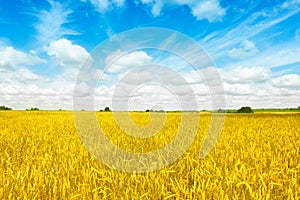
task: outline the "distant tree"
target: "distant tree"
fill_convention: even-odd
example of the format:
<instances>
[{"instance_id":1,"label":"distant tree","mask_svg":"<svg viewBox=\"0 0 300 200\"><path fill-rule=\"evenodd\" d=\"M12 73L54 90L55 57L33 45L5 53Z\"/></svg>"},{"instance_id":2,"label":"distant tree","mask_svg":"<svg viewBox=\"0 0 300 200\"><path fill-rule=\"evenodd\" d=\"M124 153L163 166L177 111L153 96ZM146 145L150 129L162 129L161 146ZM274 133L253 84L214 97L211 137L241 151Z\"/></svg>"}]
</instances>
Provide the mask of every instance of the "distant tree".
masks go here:
<instances>
[{"instance_id":1,"label":"distant tree","mask_svg":"<svg viewBox=\"0 0 300 200\"><path fill-rule=\"evenodd\" d=\"M148 110L147 108L146 112L150 112L149 108Z\"/></svg>"},{"instance_id":2,"label":"distant tree","mask_svg":"<svg viewBox=\"0 0 300 200\"><path fill-rule=\"evenodd\" d=\"M236 111L239 113L253 113L253 109L252 111L251 107L247 106L246 107L242 107L238 110Z\"/></svg>"},{"instance_id":3,"label":"distant tree","mask_svg":"<svg viewBox=\"0 0 300 200\"><path fill-rule=\"evenodd\" d=\"M217 112L220 113L225 113L225 110L223 109L218 109Z\"/></svg>"},{"instance_id":4,"label":"distant tree","mask_svg":"<svg viewBox=\"0 0 300 200\"><path fill-rule=\"evenodd\" d=\"M226 113L236 113L238 111L234 110L226 110Z\"/></svg>"},{"instance_id":5,"label":"distant tree","mask_svg":"<svg viewBox=\"0 0 300 200\"><path fill-rule=\"evenodd\" d=\"M107 112L111 111L109 107L105 107L104 111Z\"/></svg>"},{"instance_id":6,"label":"distant tree","mask_svg":"<svg viewBox=\"0 0 300 200\"><path fill-rule=\"evenodd\" d=\"M26 109L26 111L38 111L40 109L36 107L33 107L29 109Z\"/></svg>"},{"instance_id":7,"label":"distant tree","mask_svg":"<svg viewBox=\"0 0 300 200\"><path fill-rule=\"evenodd\" d=\"M7 107L3 105L4 106L0 106L0 110L12 110L12 108Z\"/></svg>"},{"instance_id":8,"label":"distant tree","mask_svg":"<svg viewBox=\"0 0 300 200\"><path fill-rule=\"evenodd\" d=\"M300 106L298 106L298 110L300 110Z\"/></svg>"}]
</instances>

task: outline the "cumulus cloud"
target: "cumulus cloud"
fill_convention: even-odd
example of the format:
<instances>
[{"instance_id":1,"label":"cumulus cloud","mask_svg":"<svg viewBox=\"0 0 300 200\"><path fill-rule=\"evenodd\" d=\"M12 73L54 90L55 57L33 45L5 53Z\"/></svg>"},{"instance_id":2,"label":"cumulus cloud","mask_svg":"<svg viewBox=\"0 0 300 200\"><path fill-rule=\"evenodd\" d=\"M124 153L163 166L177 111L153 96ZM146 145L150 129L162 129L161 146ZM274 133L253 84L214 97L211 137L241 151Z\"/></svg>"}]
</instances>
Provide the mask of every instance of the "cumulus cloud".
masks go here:
<instances>
[{"instance_id":1,"label":"cumulus cloud","mask_svg":"<svg viewBox=\"0 0 300 200\"><path fill-rule=\"evenodd\" d=\"M209 94L209 90L206 84L202 83L200 84L195 84L191 85L191 87L195 95L202 96L208 96Z\"/></svg>"},{"instance_id":2,"label":"cumulus cloud","mask_svg":"<svg viewBox=\"0 0 300 200\"><path fill-rule=\"evenodd\" d=\"M224 69L219 69L221 76L223 79L225 81L229 83L241 83L260 82L264 82L268 80L270 76L270 70L266 68L262 67L237 67L235 68L226 70Z\"/></svg>"},{"instance_id":3,"label":"cumulus cloud","mask_svg":"<svg viewBox=\"0 0 300 200\"><path fill-rule=\"evenodd\" d=\"M82 47L80 45L72 44L72 42L64 38L58 40L57 41L51 42L49 46L45 47L45 50L49 56L55 56L58 60L61 66L80 67L80 66L88 57L89 53Z\"/></svg>"},{"instance_id":4,"label":"cumulus cloud","mask_svg":"<svg viewBox=\"0 0 300 200\"><path fill-rule=\"evenodd\" d=\"M171 91L167 88L160 85L155 85L151 84L153 85L146 85L143 87L141 87L134 91L131 95L132 95L129 99L129 110L134 110L137 108L141 110L145 110L147 109L154 108L159 105L160 109L165 110L173 110L181 106L178 101L176 94L172 93L174 91Z\"/></svg>"},{"instance_id":5,"label":"cumulus cloud","mask_svg":"<svg viewBox=\"0 0 300 200\"><path fill-rule=\"evenodd\" d=\"M46 63L47 61L37 56L30 53L27 53L17 50L13 47L9 46L9 47L0 48L0 71L11 71L15 70L16 67L31 66L33 66L39 64Z\"/></svg>"},{"instance_id":6,"label":"cumulus cloud","mask_svg":"<svg viewBox=\"0 0 300 200\"><path fill-rule=\"evenodd\" d=\"M152 108L159 105L165 110L174 110L178 109L182 106L178 101L180 96L184 100L188 100L188 97L183 96L186 92L186 88L177 87L175 91L165 85L153 83L150 83L141 85L133 90L123 91L122 90L122 94L114 92L116 85L108 86L101 86L96 89L95 94L96 94L95 101L96 107L101 108L105 106L104 102L106 102L106 105L110 105L113 101L114 103L113 110L144 110ZM126 108L127 103L128 101L128 108Z\"/></svg>"},{"instance_id":7,"label":"cumulus cloud","mask_svg":"<svg viewBox=\"0 0 300 200\"><path fill-rule=\"evenodd\" d=\"M109 65L106 71L112 73L119 73L124 71L125 70L129 70L134 68L140 66L150 63L152 59L153 58L146 53L147 52L141 51L136 51L123 55L124 53L119 50L117 50L109 55L106 59L105 62L106 65Z\"/></svg>"},{"instance_id":8,"label":"cumulus cloud","mask_svg":"<svg viewBox=\"0 0 300 200\"><path fill-rule=\"evenodd\" d=\"M14 109L23 109L33 107L38 107L41 109L54 109L56 110L60 108L67 109L72 109L72 95L66 94L65 89L67 89L62 87L58 88L44 88L37 84L22 84L24 85L11 84L9 85L0 83L0 87L1 103L13 108Z\"/></svg>"},{"instance_id":9,"label":"cumulus cloud","mask_svg":"<svg viewBox=\"0 0 300 200\"><path fill-rule=\"evenodd\" d=\"M249 40L246 40L241 43L241 48L234 48L230 50L229 49L228 55L229 57L237 59L242 59L253 56L257 55L259 52L259 51L256 46L255 43Z\"/></svg>"},{"instance_id":10,"label":"cumulus cloud","mask_svg":"<svg viewBox=\"0 0 300 200\"><path fill-rule=\"evenodd\" d=\"M207 19L209 22L213 22L222 21L222 19L225 15L226 11L226 9L221 7L220 2L217 0L209 0L205 1L194 1L194 5L189 5L189 6L192 11L193 16L196 17L197 20Z\"/></svg>"},{"instance_id":11,"label":"cumulus cloud","mask_svg":"<svg viewBox=\"0 0 300 200\"><path fill-rule=\"evenodd\" d=\"M9 73L0 73L0 89L1 103L9 106L15 109L23 109L33 107L38 107L42 109L72 109L72 103L74 91L74 81L67 80L63 78L59 77L51 78L39 75L25 68L18 68L18 69ZM80 95L84 95L82 94L84 90L80 90Z\"/></svg>"},{"instance_id":12,"label":"cumulus cloud","mask_svg":"<svg viewBox=\"0 0 300 200\"><path fill-rule=\"evenodd\" d=\"M58 93L54 91L56 90L49 89L45 89L41 88L34 84L22 85L24 86L16 85L2 85L0 84L2 86L0 90L0 94L3 96L7 95L13 96L18 95L15 97L19 96L28 97L28 96L34 98L32 97L45 96L51 96L56 94Z\"/></svg>"},{"instance_id":13,"label":"cumulus cloud","mask_svg":"<svg viewBox=\"0 0 300 200\"><path fill-rule=\"evenodd\" d=\"M14 73L14 76L13 76L18 82L23 83L31 83L35 81L41 82L45 82L50 81L47 78L40 76L36 74L29 70L20 68Z\"/></svg>"},{"instance_id":14,"label":"cumulus cloud","mask_svg":"<svg viewBox=\"0 0 300 200\"><path fill-rule=\"evenodd\" d=\"M75 87L76 88L75 91L74 95L78 96L76 97L80 96L78 97L86 96L90 95L91 91L90 93L90 89L88 85L86 84L88 83L82 82L78 83L77 83Z\"/></svg>"},{"instance_id":15,"label":"cumulus cloud","mask_svg":"<svg viewBox=\"0 0 300 200\"><path fill-rule=\"evenodd\" d=\"M225 92L228 95L237 96L241 96L254 94L254 89L249 86L251 85L247 84L233 84L225 83L223 84Z\"/></svg>"},{"instance_id":16,"label":"cumulus cloud","mask_svg":"<svg viewBox=\"0 0 300 200\"><path fill-rule=\"evenodd\" d=\"M26 68L20 67L17 70L9 72L10 73L0 73L0 82L7 85L7 86L12 85L20 86L21 87L24 85L35 84L40 85L44 85L49 83L50 79L44 76L39 75L33 72Z\"/></svg>"},{"instance_id":17,"label":"cumulus cloud","mask_svg":"<svg viewBox=\"0 0 300 200\"><path fill-rule=\"evenodd\" d=\"M289 74L276 78L272 80L272 84L276 87L281 88L296 89L300 89L300 75L296 74Z\"/></svg>"},{"instance_id":18,"label":"cumulus cloud","mask_svg":"<svg viewBox=\"0 0 300 200\"><path fill-rule=\"evenodd\" d=\"M186 71L178 73L178 75L182 76L189 84L197 84L202 83L204 82L204 78L202 76L201 72L196 70L192 70L190 71Z\"/></svg>"}]
</instances>

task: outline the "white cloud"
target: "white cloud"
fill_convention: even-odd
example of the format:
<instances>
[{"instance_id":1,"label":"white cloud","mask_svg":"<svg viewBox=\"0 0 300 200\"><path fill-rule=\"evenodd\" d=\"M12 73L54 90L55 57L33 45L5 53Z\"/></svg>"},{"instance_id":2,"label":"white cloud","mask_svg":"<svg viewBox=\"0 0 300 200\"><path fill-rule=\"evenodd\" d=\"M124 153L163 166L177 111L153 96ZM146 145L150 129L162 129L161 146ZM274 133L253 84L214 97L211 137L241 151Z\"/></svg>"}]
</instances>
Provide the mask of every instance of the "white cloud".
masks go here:
<instances>
[{"instance_id":1,"label":"white cloud","mask_svg":"<svg viewBox=\"0 0 300 200\"><path fill-rule=\"evenodd\" d=\"M171 91L167 88L163 86L159 85L155 85L151 84L153 85L146 85L142 87L139 88L132 93L130 98L129 99L129 110L134 110L138 109L143 110L154 108L155 110L155 107L160 107L161 110L175 110L177 106L177 108L183 106L179 104L177 96Z\"/></svg>"},{"instance_id":2,"label":"white cloud","mask_svg":"<svg viewBox=\"0 0 300 200\"><path fill-rule=\"evenodd\" d=\"M272 84L276 87L281 88L296 89L300 89L300 75L296 74L289 74L273 79Z\"/></svg>"},{"instance_id":3,"label":"white cloud","mask_svg":"<svg viewBox=\"0 0 300 200\"><path fill-rule=\"evenodd\" d=\"M297 95L296 90L291 90L290 88L276 87L274 88L273 89L272 95L273 94L275 96L285 96L283 97L290 96ZM299 90L298 93L300 92Z\"/></svg>"},{"instance_id":4,"label":"white cloud","mask_svg":"<svg viewBox=\"0 0 300 200\"><path fill-rule=\"evenodd\" d=\"M47 78L40 76L30 71L30 70L20 68L13 74L16 74L12 77L16 78L14 79L21 83L31 83L35 81L47 82L48 80Z\"/></svg>"},{"instance_id":5,"label":"white cloud","mask_svg":"<svg viewBox=\"0 0 300 200\"><path fill-rule=\"evenodd\" d=\"M295 44L294 40L293 43L285 43L277 45L272 46L272 48L266 50L260 53L256 56L250 57L246 59L240 60L237 62L230 63L230 64L231 65L227 67L240 66L245 66L249 65L250 62L252 66L264 66L268 68L274 68L276 67L288 65L300 62L300 50L299 45Z\"/></svg>"},{"instance_id":6,"label":"white cloud","mask_svg":"<svg viewBox=\"0 0 300 200\"><path fill-rule=\"evenodd\" d=\"M0 89L1 103L9 106L15 109L23 109L33 107L38 107L42 109L57 109L61 108L66 109L72 109L73 92L74 88L74 83L72 79L70 81L60 77L57 77L53 79L43 76L37 74L25 68L18 68L18 70L13 71L9 73L0 73Z\"/></svg>"},{"instance_id":7,"label":"white cloud","mask_svg":"<svg viewBox=\"0 0 300 200\"><path fill-rule=\"evenodd\" d=\"M283 22L293 16L299 13L300 7L295 9L289 8L282 8L281 3L272 7L268 7L264 8L257 12L254 12L245 19L238 20L230 26L221 30L213 32L203 37L202 32L198 37L200 42L211 56L215 59L220 58L228 54L228 50L239 44L239 43L248 38L252 38L273 27ZM284 44L284 48L286 49L288 44ZM254 8L249 8L250 10ZM275 52L279 50L277 49ZM272 37L272 35L269 36Z\"/></svg>"},{"instance_id":8,"label":"white cloud","mask_svg":"<svg viewBox=\"0 0 300 200\"><path fill-rule=\"evenodd\" d=\"M106 86L102 85L100 86L98 86L95 90L95 96L103 97L107 97L111 98L113 94L113 92L115 88L115 86L114 85L109 87L110 86Z\"/></svg>"},{"instance_id":9,"label":"white cloud","mask_svg":"<svg viewBox=\"0 0 300 200\"><path fill-rule=\"evenodd\" d=\"M200 84L195 84L191 85L191 87L195 95L202 96L208 96L209 94L209 90L206 84L202 83Z\"/></svg>"},{"instance_id":10,"label":"white cloud","mask_svg":"<svg viewBox=\"0 0 300 200\"><path fill-rule=\"evenodd\" d=\"M153 16L157 17L158 16L161 14L161 11L164 5L162 1L161 0L157 0L152 7L151 13L152 11Z\"/></svg>"},{"instance_id":11,"label":"white cloud","mask_svg":"<svg viewBox=\"0 0 300 200\"><path fill-rule=\"evenodd\" d=\"M20 87L15 85L7 84L1 84L0 82L0 94L1 96L8 95L18 95L21 91Z\"/></svg>"},{"instance_id":12,"label":"white cloud","mask_svg":"<svg viewBox=\"0 0 300 200\"><path fill-rule=\"evenodd\" d=\"M107 0L90 0L91 4L100 12L103 12L109 8L109 1Z\"/></svg>"},{"instance_id":13,"label":"white cloud","mask_svg":"<svg viewBox=\"0 0 300 200\"><path fill-rule=\"evenodd\" d=\"M189 5L189 6L192 11L193 16L196 17L197 20L207 19L209 22L213 22L222 21L223 16L224 17L226 13L226 9L221 7L220 2L217 0L208 0L204 1L194 1L194 5Z\"/></svg>"},{"instance_id":14,"label":"white cloud","mask_svg":"<svg viewBox=\"0 0 300 200\"><path fill-rule=\"evenodd\" d=\"M42 109L57 109L61 108L68 109L72 109L72 104L74 85L77 75L79 69L67 67L63 68L57 76L52 78L40 75L30 70L29 67L34 66L37 71L36 65L46 63L47 61L38 57L36 51L28 51L31 53L28 53L17 50L13 47L0 47L0 71L4 73L0 73L0 89L1 103L11 107L14 109L23 109L31 107L38 107ZM88 54L83 48L77 45L74 45L69 41L65 39L61 39L52 43L46 48L48 55L53 55L63 66L80 66L81 62L85 59ZM84 95L84 85L80 89L80 95Z\"/></svg>"},{"instance_id":15,"label":"white cloud","mask_svg":"<svg viewBox=\"0 0 300 200\"><path fill-rule=\"evenodd\" d=\"M248 40L244 40L241 44L241 48L234 48L229 51L228 54L229 57L237 59L242 59L253 56L257 55L259 52L259 51L256 46L254 42Z\"/></svg>"},{"instance_id":16,"label":"white cloud","mask_svg":"<svg viewBox=\"0 0 300 200\"><path fill-rule=\"evenodd\" d=\"M160 0L139 0L142 4L146 4L151 6L151 11L153 15L153 16L157 17L157 16L161 15L163 9L168 7L169 6L177 5L178 6L186 6L191 10L191 14L198 20L202 20L205 19L209 21L210 22L215 22L222 21L222 19L225 15L226 13L226 9L221 6L219 0L200 0L202 1L196 0L166 0L168 1Z\"/></svg>"},{"instance_id":17,"label":"white cloud","mask_svg":"<svg viewBox=\"0 0 300 200\"><path fill-rule=\"evenodd\" d=\"M223 83L224 89L226 94L229 95L238 96L249 95L254 94L254 89L249 86L251 85L245 84L235 84Z\"/></svg>"},{"instance_id":18,"label":"white cloud","mask_svg":"<svg viewBox=\"0 0 300 200\"><path fill-rule=\"evenodd\" d=\"M98 12L103 13L107 11L108 10L112 9L114 7L122 7L124 4L125 0L90 0L90 2L95 8Z\"/></svg>"},{"instance_id":19,"label":"white cloud","mask_svg":"<svg viewBox=\"0 0 300 200\"><path fill-rule=\"evenodd\" d=\"M106 65L109 65L106 71L112 73L119 73L125 70L127 71L136 67L151 63L152 57L147 54L146 52L142 51L136 51L123 55L124 53L119 50L117 50L109 55L106 59L105 62Z\"/></svg>"},{"instance_id":20,"label":"white cloud","mask_svg":"<svg viewBox=\"0 0 300 200\"><path fill-rule=\"evenodd\" d=\"M152 3L155 1L153 0L140 0L143 4L147 4Z\"/></svg>"},{"instance_id":21,"label":"white cloud","mask_svg":"<svg viewBox=\"0 0 300 200\"><path fill-rule=\"evenodd\" d=\"M9 71L15 70L14 69L14 68L13 64L8 61L4 60L0 60L0 72Z\"/></svg>"},{"instance_id":22,"label":"white cloud","mask_svg":"<svg viewBox=\"0 0 300 200\"><path fill-rule=\"evenodd\" d=\"M49 42L52 41L59 39L66 35L76 35L80 34L78 32L66 27L66 24L70 22L69 20L69 16L74 12L68 8L70 7L68 7L63 5L56 1L48 0L50 1L48 1L51 6L49 10L42 10L37 14L35 15L38 17L39 21L38 23L34 25L34 26L37 31L36 39L44 45L48 45Z\"/></svg>"},{"instance_id":23,"label":"white cloud","mask_svg":"<svg viewBox=\"0 0 300 200\"><path fill-rule=\"evenodd\" d=\"M11 77L8 83L3 81L8 78L0 74L0 87L1 103L15 109L23 109L31 107L38 107L42 109L72 109L74 83L73 80L69 80L58 78L50 80L45 84L43 84L43 77L37 75L31 72L27 72L21 70L10 73ZM280 87L274 86L272 81L259 84L243 83L230 83L224 82L224 88L226 96L226 100L229 108L239 108L240 106L249 105L252 107L296 107L299 103L300 90L295 90L297 85L293 83L286 82L286 79L295 80L296 78L292 76L282 79L280 83L285 85ZM148 109L152 105L159 104L166 110L174 110L179 109L179 105L175 101L174 95L172 89L167 92L161 89L165 85L146 84L136 88L138 90L127 91L126 86L122 87L125 93L119 97L112 97L117 83L110 85L102 85L96 88L95 93L95 109L102 109L106 106L111 106L111 102L112 98L119 98L123 101L125 97L130 96L130 109L135 110L141 109L142 110ZM200 109L211 109L211 98L207 86L203 83L190 85L193 90ZM85 83L78 83L78 94L79 98L85 98L89 93L89 86ZM172 82L174 90L179 97L187 96L186 86L178 85ZM168 79L172 77L166 75L165 78ZM168 85L166 85L165 90L168 90Z\"/></svg>"},{"instance_id":24,"label":"white cloud","mask_svg":"<svg viewBox=\"0 0 300 200\"><path fill-rule=\"evenodd\" d=\"M66 109L72 109L72 95L66 94L67 87L62 88L62 86L59 88L44 88L36 84L25 84L21 85L11 84L9 85L0 83L0 87L1 103L10 107L14 109L23 109L33 107L38 107L41 109L57 109L61 108Z\"/></svg>"},{"instance_id":25,"label":"white cloud","mask_svg":"<svg viewBox=\"0 0 300 200\"><path fill-rule=\"evenodd\" d=\"M96 108L101 108L114 102L113 110L128 110L124 106L128 102L129 110L144 110L152 108L159 105L165 110L175 110L179 108L184 105L186 109L191 105L189 97L185 95L187 92L185 87L177 86L175 91L171 88L166 85L157 84L153 83L147 83L149 84L144 84L131 90L126 91L126 85L121 95L120 93L116 94L115 91L116 85L109 86L101 86L96 88L95 95L96 93L95 102ZM182 102L181 106L177 100L180 98L187 101L190 103Z\"/></svg>"},{"instance_id":26,"label":"white cloud","mask_svg":"<svg viewBox=\"0 0 300 200\"><path fill-rule=\"evenodd\" d=\"M178 85L184 84L183 80L178 80L178 78L177 74L172 73L169 68L159 68L154 65L148 68L147 69L143 67L141 68L136 68L132 71L127 72L129 73L123 74L121 75L119 81L121 84L125 84L125 88L127 83L128 84L136 86L149 82L155 82L162 83L167 85L171 84Z\"/></svg>"},{"instance_id":27,"label":"white cloud","mask_svg":"<svg viewBox=\"0 0 300 200\"><path fill-rule=\"evenodd\" d=\"M0 71L10 71L15 70L16 67L31 66L39 64L46 63L46 60L42 59L37 56L30 53L27 53L17 50L13 47L9 46L10 47L0 48Z\"/></svg>"},{"instance_id":28,"label":"white cloud","mask_svg":"<svg viewBox=\"0 0 300 200\"><path fill-rule=\"evenodd\" d=\"M198 20L202 20L205 19L209 21L209 22L213 22L222 21L222 19L226 13L226 9L221 6L219 0L201 0L203 1L195 0L170 0L166 1L162 0L138 0L134 1L137 3L139 2L143 4L150 5L151 9L151 13L156 17L161 15L163 9L167 8L169 6L175 6L173 5L182 6L186 6L191 10L191 14ZM95 7L98 12L103 13L116 7L123 7L125 3L125 0L89 0L90 3Z\"/></svg>"},{"instance_id":29,"label":"white cloud","mask_svg":"<svg viewBox=\"0 0 300 200\"><path fill-rule=\"evenodd\" d=\"M191 70L193 71L186 71L178 73L178 75L182 76L189 84L196 84L203 83L204 81L202 76L201 71Z\"/></svg>"},{"instance_id":30,"label":"white cloud","mask_svg":"<svg viewBox=\"0 0 300 200\"><path fill-rule=\"evenodd\" d=\"M241 83L260 82L264 82L268 80L270 76L270 70L266 68L262 67L249 67L251 68L245 67L235 67L237 68L230 69L224 70L226 69L219 69L221 76L223 79L225 81L229 83Z\"/></svg>"},{"instance_id":31,"label":"white cloud","mask_svg":"<svg viewBox=\"0 0 300 200\"><path fill-rule=\"evenodd\" d=\"M96 69L94 72L93 79L96 80L108 81L111 80L111 77L105 73L104 72L102 69Z\"/></svg>"},{"instance_id":32,"label":"white cloud","mask_svg":"<svg viewBox=\"0 0 300 200\"><path fill-rule=\"evenodd\" d=\"M20 85L18 86L22 87L22 85L33 84L41 84L39 85L48 84L50 80L50 79L46 77L36 74L28 69L23 67L20 67L14 71L12 71L8 73L0 73L0 82L7 85Z\"/></svg>"},{"instance_id":33,"label":"white cloud","mask_svg":"<svg viewBox=\"0 0 300 200\"><path fill-rule=\"evenodd\" d=\"M299 5L300 5L300 0L288 0L284 2L281 7L285 9L288 8L293 8Z\"/></svg>"},{"instance_id":34,"label":"white cloud","mask_svg":"<svg viewBox=\"0 0 300 200\"><path fill-rule=\"evenodd\" d=\"M57 109L61 108L68 109L72 109L72 103L74 86L74 82L77 75L78 69L68 68L63 68L60 74L53 78L40 75L30 70L30 66L35 66L41 64L46 63L47 61L37 56L38 54L34 51L28 51L31 53L28 53L18 50L10 46L8 47L0 47L0 91L1 101L0 103L16 109L23 109L33 107L38 107L42 109ZM65 41L61 43L53 43L51 50L63 64L79 63L79 60L84 59L80 55L88 54L80 47L75 45L69 45L72 44ZM55 46L55 44L69 44L67 45L59 45ZM62 49L58 50L54 47L61 47ZM75 58L68 54L68 53L73 54ZM81 96L84 90L81 90Z\"/></svg>"},{"instance_id":35,"label":"white cloud","mask_svg":"<svg viewBox=\"0 0 300 200\"><path fill-rule=\"evenodd\" d=\"M90 89L88 85L84 82L79 82L81 83L76 83L78 84L74 87L76 88L75 91L76 93L74 95L78 96L76 97L80 96L78 97L86 96L90 95L91 91L90 93Z\"/></svg>"},{"instance_id":36,"label":"white cloud","mask_svg":"<svg viewBox=\"0 0 300 200\"><path fill-rule=\"evenodd\" d=\"M49 56L55 56L58 60L62 66L76 67L80 67L83 62L88 58L89 53L82 47L80 45L72 44L72 42L64 38L53 42L51 42L49 46L44 48Z\"/></svg>"}]
</instances>

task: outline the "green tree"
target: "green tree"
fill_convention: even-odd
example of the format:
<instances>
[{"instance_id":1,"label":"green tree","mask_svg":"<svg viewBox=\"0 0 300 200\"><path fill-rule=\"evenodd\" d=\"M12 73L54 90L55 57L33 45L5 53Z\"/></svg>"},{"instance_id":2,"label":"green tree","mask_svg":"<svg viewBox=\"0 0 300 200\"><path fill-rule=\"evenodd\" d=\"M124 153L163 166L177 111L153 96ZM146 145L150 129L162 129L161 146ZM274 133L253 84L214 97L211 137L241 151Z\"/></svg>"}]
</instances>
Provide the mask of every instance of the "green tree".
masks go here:
<instances>
[{"instance_id":1,"label":"green tree","mask_svg":"<svg viewBox=\"0 0 300 200\"><path fill-rule=\"evenodd\" d=\"M236 111L239 113L253 113L253 109L252 111L251 107L247 106L246 107L242 107L238 110Z\"/></svg>"},{"instance_id":2,"label":"green tree","mask_svg":"<svg viewBox=\"0 0 300 200\"><path fill-rule=\"evenodd\" d=\"M29 109L26 109L26 111L38 111L40 109L36 107L33 107Z\"/></svg>"},{"instance_id":3,"label":"green tree","mask_svg":"<svg viewBox=\"0 0 300 200\"><path fill-rule=\"evenodd\" d=\"M105 107L104 111L108 112L111 111L109 107Z\"/></svg>"},{"instance_id":4,"label":"green tree","mask_svg":"<svg viewBox=\"0 0 300 200\"><path fill-rule=\"evenodd\" d=\"M224 113L227 112L223 109L218 109L217 112L220 113Z\"/></svg>"},{"instance_id":5,"label":"green tree","mask_svg":"<svg viewBox=\"0 0 300 200\"><path fill-rule=\"evenodd\" d=\"M3 105L4 106L0 106L0 110L12 110L12 108L7 107Z\"/></svg>"}]
</instances>

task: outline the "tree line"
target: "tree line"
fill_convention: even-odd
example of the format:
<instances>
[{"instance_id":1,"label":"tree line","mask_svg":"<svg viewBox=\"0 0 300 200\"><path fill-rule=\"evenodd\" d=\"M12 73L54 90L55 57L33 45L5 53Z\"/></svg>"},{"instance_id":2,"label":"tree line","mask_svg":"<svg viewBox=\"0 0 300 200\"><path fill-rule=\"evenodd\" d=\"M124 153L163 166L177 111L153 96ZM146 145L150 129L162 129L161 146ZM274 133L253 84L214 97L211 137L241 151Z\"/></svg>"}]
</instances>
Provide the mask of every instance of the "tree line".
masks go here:
<instances>
[{"instance_id":1,"label":"tree line","mask_svg":"<svg viewBox=\"0 0 300 200\"><path fill-rule=\"evenodd\" d=\"M254 110L249 106L244 106L237 110L228 110L220 109L215 112L224 113L254 113ZM11 110L13 109L4 105L2 106L0 106L0 110ZM108 106L103 109L99 110L101 112L111 112L111 110ZM40 109L36 107L32 107L28 109L25 110L28 111L36 111L40 110ZM163 110L157 111L155 111L151 109L147 109L146 112L164 112ZM296 107L298 108L287 108L287 110L299 110L300 112L300 106ZM62 109L59 109L59 111L62 111ZM279 108L278 110L280 110Z\"/></svg>"}]
</instances>

